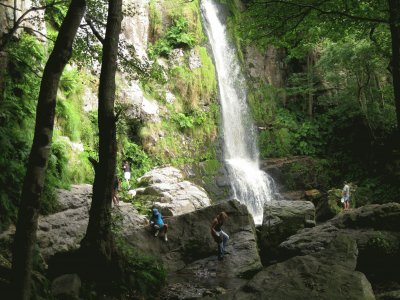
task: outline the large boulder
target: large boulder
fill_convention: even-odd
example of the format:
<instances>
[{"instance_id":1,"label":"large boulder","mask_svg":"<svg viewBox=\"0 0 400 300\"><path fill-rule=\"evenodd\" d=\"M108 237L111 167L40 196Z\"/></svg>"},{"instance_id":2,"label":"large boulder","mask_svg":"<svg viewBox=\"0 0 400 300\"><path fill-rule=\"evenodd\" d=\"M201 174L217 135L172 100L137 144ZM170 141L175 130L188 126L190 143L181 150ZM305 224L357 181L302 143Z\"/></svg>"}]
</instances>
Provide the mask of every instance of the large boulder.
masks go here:
<instances>
[{"instance_id":1,"label":"large boulder","mask_svg":"<svg viewBox=\"0 0 400 300\"><path fill-rule=\"evenodd\" d=\"M370 205L343 212L325 223L312 228L305 229L290 237L279 245L278 249L281 261L299 255L307 255L319 252L327 249L334 239L340 234L346 234L356 241L359 252L357 263L357 269L365 273L369 280L374 283L378 284L383 281L392 281L399 282L400 275L399 271L400 267L400 204L396 203L390 203L381 205Z\"/></svg>"},{"instance_id":2,"label":"large boulder","mask_svg":"<svg viewBox=\"0 0 400 300\"><path fill-rule=\"evenodd\" d=\"M339 206L340 202L341 194L341 190L339 189L333 189L328 191L328 193L326 197L322 197L318 202L316 206L316 219L318 222L322 222L330 219L337 215L341 210L341 207Z\"/></svg>"},{"instance_id":3,"label":"large boulder","mask_svg":"<svg viewBox=\"0 0 400 300\"><path fill-rule=\"evenodd\" d=\"M178 215L194 211L195 210L209 206L211 201L204 189L188 181L184 181L182 173L178 169L171 167L164 167L162 168L156 168L148 172L138 180L139 184L142 187L137 190L133 201L146 202L159 209L164 216L169 216Z\"/></svg>"},{"instance_id":4,"label":"large boulder","mask_svg":"<svg viewBox=\"0 0 400 300\"><path fill-rule=\"evenodd\" d=\"M70 190L57 190L57 197L59 205L57 213L46 216L40 216L39 219L37 233L37 240L40 252L46 261L56 253L73 250L78 248L80 242L85 235L89 217L89 212L92 194L92 186L88 184L73 185ZM127 234L136 228L146 223L145 217L139 215L137 211L133 208L131 204L123 204L113 210L112 212L116 220L120 220L123 232ZM10 245L15 233L15 228L12 227L0 235L0 243Z\"/></svg>"},{"instance_id":5,"label":"large boulder","mask_svg":"<svg viewBox=\"0 0 400 300\"><path fill-rule=\"evenodd\" d=\"M51 285L51 292L55 299L70 300L80 300L79 296L81 287L81 280L77 274L65 274L54 279Z\"/></svg>"},{"instance_id":6,"label":"large boulder","mask_svg":"<svg viewBox=\"0 0 400 300\"><path fill-rule=\"evenodd\" d=\"M279 244L301 229L315 226L315 209L313 203L308 201L294 201L280 200L267 202L264 206L263 222L258 231L260 251L260 255L264 265L269 263L278 257L277 248Z\"/></svg>"},{"instance_id":7,"label":"large boulder","mask_svg":"<svg viewBox=\"0 0 400 300\"><path fill-rule=\"evenodd\" d=\"M246 207L235 200L231 200L207 207L190 213L168 218L169 231L168 235L169 241L165 243L162 238L154 237L149 227L139 229L128 237L128 242L137 248L151 255L159 256L170 274L170 281L193 282L199 285L220 285L224 288L231 288L231 284L242 278L248 278L262 268L258 253L255 232L255 227L253 219ZM210 228L212 220L220 211L225 211L229 217L224 225L223 229L230 237L227 248L227 253L223 261L217 261L217 246L210 234Z\"/></svg>"},{"instance_id":8,"label":"large boulder","mask_svg":"<svg viewBox=\"0 0 400 300\"><path fill-rule=\"evenodd\" d=\"M371 285L363 274L355 270L357 265L357 245L353 239L343 235L339 235L331 244L328 248L321 252L308 255L295 257L284 262L273 265L266 268L255 276L241 289L232 296L226 296L227 299L268 299L272 300L289 299L313 299L317 300L324 299L328 300L333 299L362 299L366 300L375 298Z\"/></svg>"}]
</instances>

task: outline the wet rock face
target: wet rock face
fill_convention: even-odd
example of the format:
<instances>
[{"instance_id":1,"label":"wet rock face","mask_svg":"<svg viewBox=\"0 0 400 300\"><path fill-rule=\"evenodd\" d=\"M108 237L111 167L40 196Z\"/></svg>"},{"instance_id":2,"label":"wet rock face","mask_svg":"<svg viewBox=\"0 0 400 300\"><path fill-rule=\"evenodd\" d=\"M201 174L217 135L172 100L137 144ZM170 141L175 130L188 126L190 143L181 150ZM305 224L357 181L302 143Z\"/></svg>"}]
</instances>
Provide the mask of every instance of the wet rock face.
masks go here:
<instances>
[{"instance_id":1,"label":"wet rock face","mask_svg":"<svg viewBox=\"0 0 400 300\"><path fill-rule=\"evenodd\" d=\"M164 167L151 170L139 179L139 183L142 187L136 191L136 197L138 198L152 199L153 206L158 208L164 216L173 216L191 212L195 210L209 206L211 201L204 189L188 181L184 181L182 173L178 169L171 167Z\"/></svg>"},{"instance_id":2,"label":"wet rock face","mask_svg":"<svg viewBox=\"0 0 400 300\"><path fill-rule=\"evenodd\" d=\"M160 256L169 272L171 280L180 282L185 281L197 285L211 287L221 286L225 288L238 288L228 286L241 278L249 278L262 268L258 253L253 220L246 207L235 200L214 205L189 213L170 218L166 220L169 226L168 237L168 242L164 242L162 238L155 237L149 228L142 228L128 236L129 243L145 252L153 255ZM229 217L222 228L230 237L226 250L227 252L223 261L217 261L217 245L211 236L210 229L212 221L220 211L225 211Z\"/></svg>"},{"instance_id":3,"label":"wet rock face","mask_svg":"<svg viewBox=\"0 0 400 300\"><path fill-rule=\"evenodd\" d=\"M262 52L254 47L248 46L245 50L245 57L248 71L251 77L255 78L260 79L264 82L274 86L275 87L284 87L286 83L287 77L287 67L284 62L284 60L286 57L286 53L284 49L279 49L272 47L267 48L264 52Z\"/></svg>"}]
</instances>

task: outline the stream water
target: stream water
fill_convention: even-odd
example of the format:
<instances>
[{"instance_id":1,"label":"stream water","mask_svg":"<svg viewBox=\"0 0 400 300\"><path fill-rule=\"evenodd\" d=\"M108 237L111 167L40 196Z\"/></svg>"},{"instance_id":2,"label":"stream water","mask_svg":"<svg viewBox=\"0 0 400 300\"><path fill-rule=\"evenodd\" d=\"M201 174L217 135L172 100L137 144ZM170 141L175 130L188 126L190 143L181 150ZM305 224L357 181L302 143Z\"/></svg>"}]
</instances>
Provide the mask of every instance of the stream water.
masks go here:
<instances>
[{"instance_id":1,"label":"stream water","mask_svg":"<svg viewBox=\"0 0 400 300\"><path fill-rule=\"evenodd\" d=\"M241 71L235 48L229 41L226 26L221 16L220 6L212 0L202 0L201 5L204 26L210 42L217 71L221 107L224 145L224 158L235 199L246 205L253 216L256 225L262 223L264 202L272 200L272 181L267 174L259 169L259 153L256 142L256 130L249 112L245 79Z\"/></svg>"}]
</instances>

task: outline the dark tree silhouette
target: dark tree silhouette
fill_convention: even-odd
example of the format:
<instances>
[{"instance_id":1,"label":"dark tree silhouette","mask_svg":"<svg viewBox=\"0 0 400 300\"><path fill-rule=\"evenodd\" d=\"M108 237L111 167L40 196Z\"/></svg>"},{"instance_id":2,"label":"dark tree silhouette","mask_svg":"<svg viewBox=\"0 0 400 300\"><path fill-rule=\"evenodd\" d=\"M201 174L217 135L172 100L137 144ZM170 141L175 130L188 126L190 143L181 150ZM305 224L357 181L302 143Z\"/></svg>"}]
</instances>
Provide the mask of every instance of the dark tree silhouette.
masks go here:
<instances>
[{"instance_id":1,"label":"dark tree silhouette","mask_svg":"<svg viewBox=\"0 0 400 300\"><path fill-rule=\"evenodd\" d=\"M86 8L86 0L72 0L65 18L62 24L53 50L47 62L43 73L37 107L35 130L32 148L30 154L22 192L15 237L14 242L12 268L12 282L13 290L15 294L13 299L30 299L30 294L33 248L36 242L36 233L40 203L52 140L56 102L56 97L60 78L65 66L71 57L72 49L72 45Z\"/></svg>"},{"instance_id":2,"label":"dark tree silhouette","mask_svg":"<svg viewBox=\"0 0 400 300\"><path fill-rule=\"evenodd\" d=\"M99 137L99 161L94 163L95 167L95 178L93 188L93 195L91 208L89 214L89 222L85 236L81 243L81 253L85 257L91 271L92 275L98 276L102 273L106 273L113 268L112 262L116 255L117 255L111 230L111 207L112 187L116 164L116 118L114 114L114 106L116 86L115 81L117 66L118 45L122 19L122 0L109 1L109 6L105 38L103 44L102 64L100 77L99 90L99 104L98 115Z\"/></svg>"}]
</instances>

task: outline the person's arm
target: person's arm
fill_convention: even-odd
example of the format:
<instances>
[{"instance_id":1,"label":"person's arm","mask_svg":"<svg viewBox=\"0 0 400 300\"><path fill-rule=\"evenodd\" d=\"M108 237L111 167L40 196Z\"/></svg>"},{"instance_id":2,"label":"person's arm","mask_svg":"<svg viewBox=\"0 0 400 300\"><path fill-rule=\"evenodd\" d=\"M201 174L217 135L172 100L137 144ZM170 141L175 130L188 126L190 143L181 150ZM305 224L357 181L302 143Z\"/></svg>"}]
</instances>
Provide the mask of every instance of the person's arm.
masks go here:
<instances>
[{"instance_id":1,"label":"person's arm","mask_svg":"<svg viewBox=\"0 0 400 300\"><path fill-rule=\"evenodd\" d=\"M212 223L211 228L211 233L213 237L217 237L218 236L216 230L215 231L215 227L218 223L218 220L215 218Z\"/></svg>"}]
</instances>

